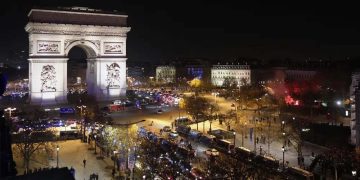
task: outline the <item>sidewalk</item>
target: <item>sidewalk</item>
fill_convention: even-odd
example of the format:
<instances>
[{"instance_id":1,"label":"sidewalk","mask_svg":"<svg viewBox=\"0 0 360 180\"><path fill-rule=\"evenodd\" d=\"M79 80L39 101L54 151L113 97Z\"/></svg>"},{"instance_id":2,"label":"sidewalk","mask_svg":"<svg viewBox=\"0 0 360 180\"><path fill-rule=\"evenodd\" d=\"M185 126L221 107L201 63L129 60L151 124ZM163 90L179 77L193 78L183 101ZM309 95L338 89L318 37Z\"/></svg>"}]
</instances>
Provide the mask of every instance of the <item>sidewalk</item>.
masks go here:
<instances>
[{"instance_id":1,"label":"sidewalk","mask_svg":"<svg viewBox=\"0 0 360 180\"><path fill-rule=\"evenodd\" d=\"M94 173L99 175L99 179L104 180L112 180L112 174L111 174L114 162L110 158L106 157L102 159L97 158L99 155L99 150L97 147L97 155L94 154L94 148L90 148L90 144L80 142L80 140L70 140L66 141L60 141L56 143L59 145L59 167L66 167L71 168L72 166L75 170L75 180L89 180L90 174ZM30 168L32 169L36 168L55 167L57 162L56 156L56 152L55 150L53 157L45 159L37 160L37 162L33 161L30 162ZM18 158L16 158L17 168L19 174L22 174L24 172L24 168L22 166L22 161ZM86 165L84 168L83 162L84 158L86 161ZM34 157L37 159L39 157Z\"/></svg>"},{"instance_id":2,"label":"sidewalk","mask_svg":"<svg viewBox=\"0 0 360 180\"><path fill-rule=\"evenodd\" d=\"M304 157L305 166L309 166L311 163L311 152L315 152L315 155L320 154L327 150L328 148L317 145L305 142L304 143L302 149L302 153ZM277 140L270 143L270 155L276 159L282 164L283 160L283 156L282 149L283 143ZM286 146L285 157L285 162L288 161L290 166L298 166L298 159L297 161L298 156L297 152L294 146L290 145L291 146ZM254 152L255 145L254 147L254 134L252 140L250 140L249 135L249 128L247 128L244 133L244 147ZM258 155L260 152L260 145L262 148L262 153L269 155L267 142L263 144L259 142L256 145L256 151ZM209 121L205 121L205 126L203 126L203 122L199 123L199 131L203 132L204 127L204 134L209 130L210 126ZM218 121L213 121L212 126L213 130L217 129L228 130L225 124L220 125ZM242 136L241 132L237 132L235 142L235 146L241 146L242 142ZM192 129L196 129L196 124L192 124L191 127ZM229 140L233 143L233 138ZM235 126L233 123L231 127Z\"/></svg>"}]
</instances>

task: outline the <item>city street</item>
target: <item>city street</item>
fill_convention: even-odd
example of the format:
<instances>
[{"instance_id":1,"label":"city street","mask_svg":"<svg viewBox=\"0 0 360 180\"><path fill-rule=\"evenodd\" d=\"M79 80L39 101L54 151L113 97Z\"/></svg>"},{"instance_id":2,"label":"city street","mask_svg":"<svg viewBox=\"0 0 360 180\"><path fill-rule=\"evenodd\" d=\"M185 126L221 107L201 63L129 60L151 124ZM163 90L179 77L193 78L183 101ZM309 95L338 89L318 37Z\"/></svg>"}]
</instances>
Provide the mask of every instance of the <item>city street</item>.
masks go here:
<instances>
[{"instance_id":1,"label":"city street","mask_svg":"<svg viewBox=\"0 0 360 180\"><path fill-rule=\"evenodd\" d=\"M114 119L114 124L130 123L139 121L144 119L146 121L138 123L138 126L148 125L153 121L153 127L159 129L165 126L170 126L174 119L180 116L189 116L184 110L180 110L176 107L162 107L163 113L159 114L156 113L159 108L155 107L147 107L146 109L138 110L131 110L123 112L112 113L111 117ZM282 139L274 139L270 144L270 154L268 148L268 143L263 144L259 142L256 146L256 151L258 155L260 152L260 146L262 149L262 153L273 157L282 163L282 147L284 143ZM302 149L304 160L306 166L310 165L311 161L311 154L313 151L315 155L324 152L327 148L306 142L305 142ZM286 146L285 157L285 162L288 161L290 166L298 166L297 152L294 146ZM222 113L224 114L230 111L234 107L231 107L232 102L220 97L216 97L216 102L219 106L220 111L217 113ZM253 151L255 148L254 143L254 139L250 140L249 128L254 126L249 123L247 127L244 131L244 147ZM231 124L231 128L236 130L236 137L235 146L241 146L242 142L242 136L240 124L236 124L233 120ZM198 130L206 134L210 127L210 122L208 121L198 123ZM212 122L212 129L221 129L226 130L227 128L225 124L220 125L218 120ZM252 118L253 114L253 111L243 111L242 117ZM210 95L204 97L215 102L215 97ZM191 126L192 130L197 128L197 124L192 124ZM203 152L204 148L196 151ZM232 142L233 142L233 139L228 139ZM239 120L244 122L244 119ZM250 118L246 121L249 122Z\"/></svg>"},{"instance_id":2,"label":"city street","mask_svg":"<svg viewBox=\"0 0 360 180\"><path fill-rule=\"evenodd\" d=\"M101 179L111 179L111 171L114 163L109 158L99 159L94 153L94 149L90 147L87 143L83 143L78 140L70 140L68 141L60 141L55 145L59 145L59 167L67 166L75 168L76 172L76 179L86 179L93 173L97 173ZM170 126L174 119L180 116L188 116L184 110L179 111L178 107L160 107L164 111L158 114L157 112L160 108L156 106L148 106L142 109L131 108L124 111L111 113L109 116L113 118L113 123L116 125L120 125L135 124L139 127L152 125L152 130L158 131L165 126ZM231 128L236 130L235 146L241 146L243 140L244 147L252 151L255 149L254 142L254 137L258 135L255 130L253 137L251 141L249 131L250 123L244 131L244 137L242 136L240 124L235 124L235 120L231 124ZM258 155L260 152L260 146L262 149L262 153L273 157L282 163L282 153L283 139L276 139L270 143L270 153L268 150L268 144L259 142L256 146L256 151ZM56 150L51 158L42 154L35 156L31 162L30 168L56 167ZM312 152L316 154L321 153L327 149L320 146L305 142L302 150L306 166L310 165L311 161L310 157ZM298 166L297 159L297 153L294 146L291 145L286 147L285 156L285 162L288 161L290 166ZM217 97L217 102L220 108L220 113L226 113L232 108L231 105L233 103L222 98ZM198 157L205 158L204 150L209 149L201 144L194 142L191 143L196 150L196 154ZM208 121L198 123L198 130L206 134L210 127L210 122ZM220 124L218 120L212 122L212 129L218 129L227 130L225 123ZM20 174L24 172L20 158L16 156L17 169ZM239 120L243 122L245 117L252 117L252 111L244 111L245 115L239 116L243 118ZM192 123L191 128L193 129L197 129L197 125ZM84 169L83 162L86 158L86 166ZM227 139L231 142L235 139ZM206 97L211 99L211 96ZM250 122L248 118L247 122Z\"/></svg>"}]
</instances>

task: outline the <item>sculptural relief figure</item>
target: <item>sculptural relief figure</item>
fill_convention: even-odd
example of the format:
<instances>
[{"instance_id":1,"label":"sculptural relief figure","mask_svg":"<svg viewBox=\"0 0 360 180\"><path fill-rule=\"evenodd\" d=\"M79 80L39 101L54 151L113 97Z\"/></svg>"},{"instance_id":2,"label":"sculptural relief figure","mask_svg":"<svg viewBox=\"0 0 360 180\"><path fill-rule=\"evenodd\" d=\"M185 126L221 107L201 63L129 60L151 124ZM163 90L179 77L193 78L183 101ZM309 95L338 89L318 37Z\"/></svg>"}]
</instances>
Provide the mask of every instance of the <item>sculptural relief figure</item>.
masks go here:
<instances>
[{"instance_id":1,"label":"sculptural relief figure","mask_svg":"<svg viewBox=\"0 0 360 180\"><path fill-rule=\"evenodd\" d=\"M41 92L52 92L56 91L56 74L55 67L52 65L46 65L44 66L43 66L41 74Z\"/></svg>"},{"instance_id":2,"label":"sculptural relief figure","mask_svg":"<svg viewBox=\"0 0 360 180\"><path fill-rule=\"evenodd\" d=\"M123 43L113 43L105 42L104 46L105 48L105 53L116 53L121 54L122 52Z\"/></svg>"},{"instance_id":3,"label":"sculptural relief figure","mask_svg":"<svg viewBox=\"0 0 360 180\"><path fill-rule=\"evenodd\" d=\"M118 87L120 87L120 67L117 63L113 63L110 65L106 65L107 73L106 81L108 85L109 88Z\"/></svg>"}]
</instances>

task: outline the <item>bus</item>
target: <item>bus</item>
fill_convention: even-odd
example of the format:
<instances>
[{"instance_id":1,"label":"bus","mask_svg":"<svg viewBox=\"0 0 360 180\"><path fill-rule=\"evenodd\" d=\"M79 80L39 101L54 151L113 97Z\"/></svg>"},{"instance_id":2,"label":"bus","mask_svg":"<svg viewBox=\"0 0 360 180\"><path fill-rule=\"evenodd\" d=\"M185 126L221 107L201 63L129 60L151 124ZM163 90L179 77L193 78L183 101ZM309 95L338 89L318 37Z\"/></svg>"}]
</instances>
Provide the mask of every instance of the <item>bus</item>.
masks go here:
<instances>
[{"instance_id":1,"label":"bus","mask_svg":"<svg viewBox=\"0 0 360 180\"><path fill-rule=\"evenodd\" d=\"M265 155L259 155L255 157L256 161L261 164L265 166L269 167L273 169L278 169L279 167L279 163L275 158Z\"/></svg>"},{"instance_id":2,"label":"bus","mask_svg":"<svg viewBox=\"0 0 360 180\"><path fill-rule=\"evenodd\" d=\"M216 140L216 144L215 148L225 153L232 153L232 152L234 148L234 144L229 141L222 139L220 140Z\"/></svg>"},{"instance_id":3,"label":"bus","mask_svg":"<svg viewBox=\"0 0 360 180\"><path fill-rule=\"evenodd\" d=\"M244 147L235 147L234 151L235 155L236 158L242 160L248 160L256 155L248 149Z\"/></svg>"},{"instance_id":4,"label":"bus","mask_svg":"<svg viewBox=\"0 0 360 180\"><path fill-rule=\"evenodd\" d=\"M289 167L286 172L287 176L298 180L314 180L314 176L313 173L310 172L305 170L298 167Z\"/></svg>"}]
</instances>

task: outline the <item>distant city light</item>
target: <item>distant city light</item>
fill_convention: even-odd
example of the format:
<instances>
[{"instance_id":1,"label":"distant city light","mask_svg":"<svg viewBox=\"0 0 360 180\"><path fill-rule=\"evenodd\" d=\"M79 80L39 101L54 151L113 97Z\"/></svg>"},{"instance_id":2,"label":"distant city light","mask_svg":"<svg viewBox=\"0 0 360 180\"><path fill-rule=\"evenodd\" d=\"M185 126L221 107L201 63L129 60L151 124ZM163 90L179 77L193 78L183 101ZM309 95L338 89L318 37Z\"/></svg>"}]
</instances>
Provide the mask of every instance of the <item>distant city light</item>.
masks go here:
<instances>
[{"instance_id":1,"label":"distant city light","mask_svg":"<svg viewBox=\"0 0 360 180\"><path fill-rule=\"evenodd\" d=\"M337 103L336 104L339 106L341 105L341 101L339 100L335 102Z\"/></svg>"},{"instance_id":2,"label":"distant city light","mask_svg":"<svg viewBox=\"0 0 360 180\"><path fill-rule=\"evenodd\" d=\"M20 70L21 68L21 66L16 66L18 67L16 68Z\"/></svg>"}]
</instances>

